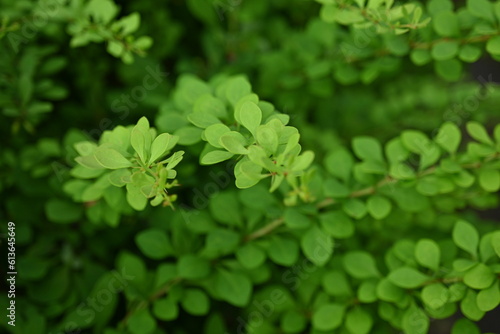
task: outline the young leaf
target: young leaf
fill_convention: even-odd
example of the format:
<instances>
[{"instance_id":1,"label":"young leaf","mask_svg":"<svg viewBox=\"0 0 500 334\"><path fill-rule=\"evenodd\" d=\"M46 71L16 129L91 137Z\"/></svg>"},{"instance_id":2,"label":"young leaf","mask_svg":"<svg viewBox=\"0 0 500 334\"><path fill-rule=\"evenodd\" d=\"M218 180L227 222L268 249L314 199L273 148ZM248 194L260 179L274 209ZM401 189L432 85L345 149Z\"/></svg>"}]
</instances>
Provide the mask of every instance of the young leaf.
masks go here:
<instances>
[{"instance_id":1,"label":"young leaf","mask_svg":"<svg viewBox=\"0 0 500 334\"><path fill-rule=\"evenodd\" d=\"M260 125L256 131L256 139L258 144L269 154L275 154L279 143L278 136L274 128L268 125Z\"/></svg>"},{"instance_id":2,"label":"young leaf","mask_svg":"<svg viewBox=\"0 0 500 334\"><path fill-rule=\"evenodd\" d=\"M490 192L497 192L500 188L500 173L498 170L494 169L482 169L479 171L479 175L478 180L480 185L485 191Z\"/></svg>"},{"instance_id":3,"label":"young leaf","mask_svg":"<svg viewBox=\"0 0 500 334\"><path fill-rule=\"evenodd\" d=\"M165 133L161 133L153 142L151 148L151 156L148 162L149 165L155 161L160 158L166 153L169 148L169 143L172 138L171 134Z\"/></svg>"},{"instance_id":4,"label":"young leaf","mask_svg":"<svg viewBox=\"0 0 500 334\"><path fill-rule=\"evenodd\" d=\"M101 147L94 151L94 156L97 162L104 167L110 169L117 169L131 167L132 163L128 160L120 153L114 149Z\"/></svg>"},{"instance_id":5,"label":"young leaf","mask_svg":"<svg viewBox=\"0 0 500 334\"><path fill-rule=\"evenodd\" d=\"M244 148L247 144L245 138L238 132L234 131L230 131L222 135L219 139L219 144L221 145L232 154L248 154L248 149Z\"/></svg>"},{"instance_id":6,"label":"young leaf","mask_svg":"<svg viewBox=\"0 0 500 334\"><path fill-rule=\"evenodd\" d=\"M262 119L262 112L260 108L254 102L248 101L239 106L239 122L246 128L256 137L256 131L261 123Z\"/></svg>"},{"instance_id":7,"label":"young leaf","mask_svg":"<svg viewBox=\"0 0 500 334\"><path fill-rule=\"evenodd\" d=\"M344 317L345 311L345 305L334 303L336 304L324 304L314 312L312 319L312 324L315 329L322 331L330 331L330 332L341 325Z\"/></svg>"},{"instance_id":8,"label":"young leaf","mask_svg":"<svg viewBox=\"0 0 500 334\"><path fill-rule=\"evenodd\" d=\"M498 281L495 281L490 287L480 291L477 296L477 304L479 309L484 312L488 312L495 309L500 303L500 289Z\"/></svg>"},{"instance_id":9,"label":"young leaf","mask_svg":"<svg viewBox=\"0 0 500 334\"><path fill-rule=\"evenodd\" d=\"M204 133L205 137L208 142L208 143L217 148L222 148L224 147L220 144L220 140L221 136L231 131L230 128L225 125L221 123L217 123L210 126L206 128Z\"/></svg>"},{"instance_id":10,"label":"young leaf","mask_svg":"<svg viewBox=\"0 0 500 334\"><path fill-rule=\"evenodd\" d=\"M474 289L485 289L491 286L491 285L496 279L495 275L491 269L486 265L482 263L479 263L473 267L466 272L464 276L464 283L470 287Z\"/></svg>"}]
</instances>

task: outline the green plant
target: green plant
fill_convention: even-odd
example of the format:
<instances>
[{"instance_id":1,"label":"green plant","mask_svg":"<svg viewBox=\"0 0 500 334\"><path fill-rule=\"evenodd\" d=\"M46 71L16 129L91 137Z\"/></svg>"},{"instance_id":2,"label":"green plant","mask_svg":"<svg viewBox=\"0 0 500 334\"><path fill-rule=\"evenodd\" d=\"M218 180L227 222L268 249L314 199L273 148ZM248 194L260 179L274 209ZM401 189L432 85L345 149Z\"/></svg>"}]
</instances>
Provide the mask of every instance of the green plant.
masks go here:
<instances>
[{"instance_id":1,"label":"green plant","mask_svg":"<svg viewBox=\"0 0 500 334\"><path fill-rule=\"evenodd\" d=\"M28 1L0 0L3 6L0 42L6 51L0 54L0 105L2 109L0 166L1 220L15 223L16 249L16 327L4 316L0 325L13 333L103 333L107 334L214 333L343 333L439 333L437 324L453 334L498 332L497 326L482 321L488 313L495 317L500 305L500 231L497 218L500 184L500 124L496 73L477 75L466 66L491 56L496 61L500 1L476 0L455 4L447 0L401 2L380 0L264 1L195 1L164 3L122 1L123 17L117 19L118 5L111 1ZM37 25L36 34L26 36L26 29L44 11L48 22ZM11 298L1 294L0 305L7 307ZM1 224L3 233L13 232L12 224ZM90 42L107 42L106 50Z\"/></svg>"}]
</instances>

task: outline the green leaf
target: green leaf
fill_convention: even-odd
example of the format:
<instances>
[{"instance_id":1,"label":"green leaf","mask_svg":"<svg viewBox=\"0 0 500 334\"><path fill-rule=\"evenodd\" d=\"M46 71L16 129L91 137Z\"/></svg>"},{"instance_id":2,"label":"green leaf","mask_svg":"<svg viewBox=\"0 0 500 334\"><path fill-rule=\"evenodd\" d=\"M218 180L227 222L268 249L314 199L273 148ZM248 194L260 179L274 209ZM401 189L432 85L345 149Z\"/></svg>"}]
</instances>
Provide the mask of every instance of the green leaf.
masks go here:
<instances>
[{"instance_id":1,"label":"green leaf","mask_svg":"<svg viewBox=\"0 0 500 334\"><path fill-rule=\"evenodd\" d=\"M500 188L500 173L498 170L494 169L481 169L479 172L478 180L480 185L485 191L490 192L497 192Z\"/></svg>"},{"instance_id":2,"label":"green leaf","mask_svg":"<svg viewBox=\"0 0 500 334\"><path fill-rule=\"evenodd\" d=\"M460 51L459 53L459 57L462 61L470 63L473 63L477 61L481 58L482 54L482 49L476 46L468 44L462 46Z\"/></svg>"},{"instance_id":3,"label":"green leaf","mask_svg":"<svg viewBox=\"0 0 500 334\"><path fill-rule=\"evenodd\" d=\"M199 111L201 112L194 112L188 115L187 114L187 119L194 125L197 127L204 129L212 125L216 124L220 124L220 123L219 119L215 116L209 113L204 111Z\"/></svg>"},{"instance_id":4,"label":"green leaf","mask_svg":"<svg viewBox=\"0 0 500 334\"><path fill-rule=\"evenodd\" d=\"M179 257L177 264L177 270L179 277L192 280L199 279L203 278L209 275L210 271L210 265L209 261L203 258L193 254L186 254Z\"/></svg>"},{"instance_id":5,"label":"green leaf","mask_svg":"<svg viewBox=\"0 0 500 334\"><path fill-rule=\"evenodd\" d=\"M433 59L443 61L441 60L446 60L454 58L458 53L460 45L458 41L439 41L441 42L434 43L431 50L431 54L433 58Z\"/></svg>"},{"instance_id":6,"label":"green leaf","mask_svg":"<svg viewBox=\"0 0 500 334\"><path fill-rule=\"evenodd\" d=\"M252 289L252 284L249 278L241 273L229 271L225 269L218 269L215 279L215 290L219 297L235 306L242 307L246 306L250 300Z\"/></svg>"},{"instance_id":7,"label":"green leaf","mask_svg":"<svg viewBox=\"0 0 500 334\"><path fill-rule=\"evenodd\" d=\"M227 116L226 108L224 104L220 99L216 98L209 94L206 94L199 97L195 102L193 108L193 113L205 113L209 114L218 118L226 118Z\"/></svg>"},{"instance_id":8,"label":"green leaf","mask_svg":"<svg viewBox=\"0 0 500 334\"><path fill-rule=\"evenodd\" d=\"M241 207L235 192L233 191L228 191L226 192L220 192L210 198L209 207L213 218L220 222L230 225L237 226L241 226L243 221Z\"/></svg>"},{"instance_id":9,"label":"green leaf","mask_svg":"<svg viewBox=\"0 0 500 334\"><path fill-rule=\"evenodd\" d=\"M148 257L154 259L162 259L173 253L170 241L168 238L166 233L162 230L151 228L146 230L145 230L136 235L135 241L140 250Z\"/></svg>"},{"instance_id":10,"label":"green leaf","mask_svg":"<svg viewBox=\"0 0 500 334\"><path fill-rule=\"evenodd\" d=\"M295 172L302 171L308 168L312 163L314 159L314 153L311 151L305 151L305 152L300 155L300 156L296 157L290 167L290 170Z\"/></svg>"},{"instance_id":11,"label":"green leaf","mask_svg":"<svg viewBox=\"0 0 500 334\"><path fill-rule=\"evenodd\" d=\"M488 52L489 53L493 55L500 55L500 36L494 36L489 39L486 45L486 49Z\"/></svg>"},{"instance_id":12,"label":"green leaf","mask_svg":"<svg viewBox=\"0 0 500 334\"><path fill-rule=\"evenodd\" d=\"M475 323L470 320L466 318L461 318L456 321L453 326L451 332L451 334L481 334L481 332Z\"/></svg>"},{"instance_id":13,"label":"green leaf","mask_svg":"<svg viewBox=\"0 0 500 334\"><path fill-rule=\"evenodd\" d=\"M236 252L236 257L238 261L242 264L242 266L248 269L254 269L262 265L266 258L266 254L261 248L256 245L252 243L247 243L239 248Z\"/></svg>"},{"instance_id":14,"label":"green leaf","mask_svg":"<svg viewBox=\"0 0 500 334\"><path fill-rule=\"evenodd\" d=\"M231 253L235 251L240 241L240 235L232 230L228 230L220 228L212 230L207 234L206 241L206 245L204 250L206 255L212 258Z\"/></svg>"},{"instance_id":15,"label":"green leaf","mask_svg":"<svg viewBox=\"0 0 500 334\"><path fill-rule=\"evenodd\" d=\"M295 208L291 207L293 208L286 208L285 211L284 216L285 224L288 228L295 229L301 229L308 228L311 224L311 220L305 215L301 213Z\"/></svg>"},{"instance_id":16,"label":"green leaf","mask_svg":"<svg viewBox=\"0 0 500 334\"><path fill-rule=\"evenodd\" d=\"M206 294L206 293L199 289L186 289L181 300L181 304L184 310L185 310L192 315L198 316L205 315L208 313L210 306L210 300Z\"/></svg>"},{"instance_id":17,"label":"green leaf","mask_svg":"<svg viewBox=\"0 0 500 334\"><path fill-rule=\"evenodd\" d=\"M136 311L128 318L127 323L127 327L129 331L133 334L146 334L153 333L157 326L156 322L149 312L148 308L144 308Z\"/></svg>"},{"instance_id":18,"label":"green leaf","mask_svg":"<svg viewBox=\"0 0 500 334\"><path fill-rule=\"evenodd\" d=\"M270 259L277 264L289 267L293 265L298 259L299 255L299 247L295 239L292 239L278 236L274 236L271 240L268 250L268 254Z\"/></svg>"},{"instance_id":19,"label":"green leaf","mask_svg":"<svg viewBox=\"0 0 500 334\"><path fill-rule=\"evenodd\" d=\"M245 160L240 160L237 164L235 168L236 186L241 189L244 189L252 187L258 183L262 179L266 177L266 175L261 174L262 170L262 167L258 165L251 161Z\"/></svg>"},{"instance_id":20,"label":"green leaf","mask_svg":"<svg viewBox=\"0 0 500 334\"><path fill-rule=\"evenodd\" d=\"M139 156L139 157L143 163L147 163L147 157L150 146L149 145L151 140L149 130L150 129L149 122L146 117L141 117L137 123L132 130L131 135L130 141L132 146Z\"/></svg>"},{"instance_id":21,"label":"green leaf","mask_svg":"<svg viewBox=\"0 0 500 334\"><path fill-rule=\"evenodd\" d=\"M422 66L429 63L432 60L430 52L428 50L418 49L413 49L410 54L410 58L413 63L418 66Z\"/></svg>"},{"instance_id":22,"label":"green leaf","mask_svg":"<svg viewBox=\"0 0 500 334\"><path fill-rule=\"evenodd\" d=\"M175 135L179 137L178 143L181 145L188 146L193 145L197 143L201 140L201 135L203 131L204 130L193 126L186 126L181 128L180 128L175 131L174 134Z\"/></svg>"},{"instance_id":23,"label":"green leaf","mask_svg":"<svg viewBox=\"0 0 500 334\"><path fill-rule=\"evenodd\" d=\"M256 139L258 144L269 154L275 154L277 150L279 144L278 135L275 130L272 126L265 124L267 125L261 125L257 128L256 133Z\"/></svg>"},{"instance_id":24,"label":"green leaf","mask_svg":"<svg viewBox=\"0 0 500 334\"><path fill-rule=\"evenodd\" d=\"M370 333L370 331L373 325L373 319L371 315L361 307L355 307L354 309L350 310L347 314L345 321L345 325L347 329L348 329L350 333L362 334L366 334Z\"/></svg>"},{"instance_id":25,"label":"green leaf","mask_svg":"<svg viewBox=\"0 0 500 334\"><path fill-rule=\"evenodd\" d=\"M405 290L402 289L390 282L390 279L385 278L380 280L376 288L376 294L379 299L383 301L390 302L400 302L405 296Z\"/></svg>"},{"instance_id":26,"label":"green leaf","mask_svg":"<svg viewBox=\"0 0 500 334\"><path fill-rule=\"evenodd\" d=\"M358 289L357 294L358 299L363 303L371 303L376 301L377 300L377 296L376 292L377 286L378 281L374 279L367 279L362 282Z\"/></svg>"},{"instance_id":27,"label":"green leaf","mask_svg":"<svg viewBox=\"0 0 500 334\"><path fill-rule=\"evenodd\" d=\"M449 299L449 292L447 288L441 283L434 283L424 287L422 290L421 298L426 305L432 309L439 309L447 303Z\"/></svg>"},{"instance_id":28,"label":"green leaf","mask_svg":"<svg viewBox=\"0 0 500 334\"><path fill-rule=\"evenodd\" d=\"M155 317L161 320L168 321L176 319L178 315L179 310L176 301L172 298L167 297L157 300L153 304L153 313Z\"/></svg>"},{"instance_id":29,"label":"green leaf","mask_svg":"<svg viewBox=\"0 0 500 334\"><path fill-rule=\"evenodd\" d=\"M243 97L251 93L251 86L249 82L245 78L241 77L237 77L232 79L227 83L226 96L227 99L234 107L238 101Z\"/></svg>"},{"instance_id":30,"label":"green leaf","mask_svg":"<svg viewBox=\"0 0 500 334\"><path fill-rule=\"evenodd\" d=\"M432 21L434 29L440 36L449 37L458 36L460 32L459 22L458 17L454 12L450 11L441 11L433 17Z\"/></svg>"},{"instance_id":31,"label":"green leaf","mask_svg":"<svg viewBox=\"0 0 500 334\"><path fill-rule=\"evenodd\" d=\"M401 267L391 272L388 276L388 279L394 284L399 287L403 288L408 289L416 288L428 281L430 277L422 273L411 267Z\"/></svg>"},{"instance_id":32,"label":"green leaf","mask_svg":"<svg viewBox=\"0 0 500 334\"><path fill-rule=\"evenodd\" d=\"M471 137L478 141L479 142L489 145L493 145L493 142L483 125L477 122L473 121L466 123L466 128Z\"/></svg>"},{"instance_id":33,"label":"green leaf","mask_svg":"<svg viewBox=\"0 0 500 334\"><path fill-rule=\"evenodd\" d=\"M246 128L255 136L257 129L261 123L262 119L262 112L260 108L254 102L248 101L240 106L236 112L240 113L237 118L242 125Z\"/></svg>"},{"instance_id":34,"label":"green leaf","mask_svg":"<svg viewBox=\"0 0 500 334\"><path fill-rule=\"evenodd\" d=\"M51 198L45 205L45 212L47 216L48 220L52 222L65 224L78 222L81 218L83 213L83 206L65 200L61 200L56 198Z\"/></svg>"},{"instance_id":35,"label":"green leaf","mask_svg":"<svg viewBox=\"0 0 500 334\"><path fill-rule=\"evenodd\" d=\"M422 239L417 242L415 249L415 258L419 264L425 267L436 271L439 269L440 257L441 257L440 253L440 249L438 245L434 240L428 239Z\"/></svg>"},{"instance_id":36,"label":"green leaf","mask_svg":"<svg viewBox=\"0 0 500 334\"><path fill-rule=\"evenodd\" d=\"M380 276L380 272L378 270L374 259L372 255L367 252L363 251L351 251L346 254L343 258L343 265L347 273L348 273L355 278L362 279L375 278Z\"/></svg>"},{"instance_id":37,"label":"green leaf","mask_svg":"<svg viewBox=\"0 0 500 334\"><path fill-rule=\"evenodd\" d=\"M324 161L324 165L326 169L330 174L339 178L345 181L349 180L354 163L353 158L349 151L342 148L329 153L326 157Z\"/></svg>"},{"instance_id":38,"label":"green leaf","mask_svg":"<svg viewBox=\"0 0 500 334\"><path fill-rule=\"evenodd\" d=\"M380 220L388 216L391 211L392 207L392 203L385 197L379 195L375 195L370 197L367 201L367 207L368 211L373 218Z\"/></svg>"},{"instance_id":39,"label":"green leaf","mask_svg":"<svg viewBox=\"0 0 500 334\"><path fill-rule=\"evenodd\" d=\"M120 272L125 272L129 275L134 277L132 281L135 284L139 284L144 281L146 277L146 273L147 273L145 264L141 258L135 255L128 252L122 252L118 257L117 261L116 268L120 270Z\"/></svg>"},{"instance_id":40,"label":"green leaf","mask_svg":"<svg viewBox=\"0 0 500 334\"><path fill-rule=\"evenodd\" d=\"M355 137L352 143L354 152L359 159L364 160L382 162L384 161L382 154L382 148L380 142L374 138L370 137Z\"/></svg>"},{"instance_id":41,"label":"green leaf","mask_svg":"<svg viewBox=\"0 0 500 334\"><path fill-rule=\"evenodd\" d=\"M478 321L484 316L485 312L481 311L478 307L477 302L477 294L473 289L468 289L465 295L460 304L460 308L463 314L468 318L474 321Z\"/></svg>"},{"instance_id":42,"label":"green leaf","mask_svg":"<svg viewBox=\"0 0 500 334\"><path fill-rule=\"evenodd\" d=\"M461 133L459 129L455 124L450 122L445 122L440 128L435 140L437 144L447 151L452 154L456 152L460 144L461 140Z\"/></svg>"},{"instance_id":43,"label":"green leaf","mask_svg":"<svg viewBox=\"0 0 500 334\"><path fill-rule=\"evenodd\" d=\"M97 162L104 167L110 169L117 169L131 167L132 163L123 156L122 154L115 150L110 148L100 147L94 151L94 156Z\"/></svg>"},{"instance_id":44,"label":"green leaf","mask_svg":"<svg viewBox=\"0 0 500 334\"><path fill-rule=\"evenodd\" d=\"M222 135L219 140L219 144L221 145L232 154L248 154L248 150L244 147L247 145L246 140L239 132L234 131L230 131Z\"/></svg>"},{"instance_id":45,"label":"green leaf","mask_svg":"<svg viewBox=\"0 0 500 334\"><path fill-rule=\"evenodd\" d=\"M497 281L490 286L490 287L480 291L477 296L477 304L479 309L484 312L488 312L494 310L500 303L500 289L498 281Z\"/></svg>"},{"instance_id":46,"label":"green leaf","mask_svg":"<svg viewBox=\"0 0 500 334\"><path fill-rule=\"evenodd\" d=\"M430 319L422 309L413 304L405 313L403 317L402 326L405 334L416 334L427 333L430 325Z\"/></svg>"},{"instance_id":47,"label":"green leaf","mask_svg":"<svg viewBox=\"0 0 500 334\"><path fill-rule=\"evenodd\" d=\"M229 159L235 155L231 153L226 151L218 150L213 150L201 155L200 160L200 164L205 165L210 165L218 163Z\"/></svg>"},{"instance_id":48,"label":"green leaf","mask_svg":"<svg viewBox=\"0 0 500 334\"><path fill-rule=\"evenodd\" d=\"M324 195L329 197L338 198L348 198L351 193L350 189L343 183L337 180L332 178L333 179L326 179L323 183Z\"/></svg>"},{"instance_id":49,"label":"green leaf","mask_svg":"<svg viewBox=\"0 0 500 334\"><path fill-rule=\"evenodd\" d=\"M167 133L163 133L158 136L153 142L151 148L151 156L149 160L148 165L152 163L163 156L169 150L174 146L170 144L171 141L175 141L175 139L171 135Z\"/></svg>"},{"instance_id":50,"label":"green leaf","mask_svg":"<svg viewBox=\"0 0 500 334\"><path fill-rule=\"evenodd\" d=\"M128 35L134 32L139 28L140 24L140 17L139 13L135 12L134 12L130 14L130 15L122 17L119 21L115 22L112 26L112 29L115 30L121 29L121 34L124 35Z\"/></svg>"},{"instance_id":51,"label":"green leaf","mask_svg":"<svg viewBox=\"0 0 500 334\"><path fill-rule=\"evenodd\" d=\"M339 211L330 211L321 215L320 216L320 223L324 230L332 236L336 238L347 238L351 237L354 233L355 229L354 225L351 219L342 211L338 210Z\"/></svg>"},{"instance_id":52,"label":"green leaf","mask_svg":"<svg viewBox=\"0 0 500 334\"><path fill-rule=\"evenodd\" d=\"M495 275L491 269L486 265L482 263L479 263L473 267L466 272L464 276L464 283L470 287L474 289L485 289L491 286L495 280Z\"/></svg>"},{"instance_id":53,"label":"green leaf","mask_svg":"<svg viewBox=\"0 0 500 334\"><path fill-rule=\"evenodd\" d=\"M367 208L365 204L362 200L356 198L352 198L347 200L347 201L343 203L343 210L350 216L354 218L359 219L363 218L366 214L367 212Z\"/></svg>"},{"instance_id":54,"label":"green leaf","mask_svg":"<svg viewBox=\"0 0 500 334\"><path fill-rule=\"evenodd\" d=\"M500 257L500 231L494 231L491 238L491 243L494 250L498 257Z\"/></svg>"},{"instance_id":55,"label":"green leaf","mask_svg":"<svg viewBox=\"0 0 500 334\"><path fill-rule=\"evenodd\" d=\"M109 0L91 0L85 8L86 13L92 16L95 21L104 24L108 23L115 17L119 10L119 8L113 1Z\"/></svg>"},{"instance_id":56,"label":"green leaf","mask_svg":"<svg viewBox=\"0 0 500 334\"><path fill-rule=\"evenodd\" d=\"M303 331L306 327L308 323L308 319L301 312L290 310L285 312L281 319L280 324L280 328L286 333L298 333Z\"/></svg>"},{"instance_id":57,"label":"green leaf","mask_svg":"<svg viewBox=\"0 0 500 334\"><path fill-rule=\"evenodd\" d=\"M315 329L323 331L330 331L341 326L344 317L345 311L345 306L341 304L333 303L325 304L319 307L314 313L312 319L312 324Z\"/></svg>"},{"instance_id":58,"label":"green leaf","mask_svg":"<svg viewBox=\"0 0 500 334\"><path fill-rule=\"evenodd\" d=\"M462 74L463 67L461 62L456 59L450 59L446 60L438 60L434 62L436 72L440 77L449 82L454 82L459 80Z\"/></svg>"},{"instance_id":59,"label":"green leaf","mask_svg":"<svg viewBox=\"0 0 500 334\"><path fill-rule=\"evenodd\" d=\"M330 271L325 274L322 279L322 285L325 292L333 296L352 296L352 290L346 274L342 271L334 270L335 271Z\"/></svg>"},{"instance_id":60,"label":"green leaf","mask_svg":"<svg viewBox=\"0 0 500 334\"><path fill-rule=\"evenodd\" d=\"M210 126L206 128L204 133L205 137L209 144L217 148L222 148L224 147L220 144L220 140L221 136L231 131L230 128L225 125L221 123L217 123Z\"/></svg>"},{"instance_id":61,"label":"green leaf","mask_svg":"<svg viewBox=\"0 0 500 334\"><path fill-rule=\"evenodd\" d=\"M332 256L334 243L333 239L324 232L319 227L314 226L304 233L301 238L301 247L306 257L317 266L324 266Z\"/></svg>"},{"instance_id":62,"label":"green leaf","mask_svg":"<svg viewBox=\"0 0 500 334\"><path fill-rule=\"evenodd\" d=\"M467 0L467 8L470 12L473 15L479 18L484 19L492 23L496 22L495 21L493 8L491 2L487 0Z\"/></svg>"},{"instance_id":63,"label":"green leaf","mask_svg":"<svg viewBox=\"0 0 500 334\"><path fill-rule=\"evenodd\" d=\"M479 235L477 231L474 226L469 223L459 219L455 225L452 234L454 243L460 248L468 252L475 258L477 257L477 250L479 243Z\"/></svg>"}]
</instances>

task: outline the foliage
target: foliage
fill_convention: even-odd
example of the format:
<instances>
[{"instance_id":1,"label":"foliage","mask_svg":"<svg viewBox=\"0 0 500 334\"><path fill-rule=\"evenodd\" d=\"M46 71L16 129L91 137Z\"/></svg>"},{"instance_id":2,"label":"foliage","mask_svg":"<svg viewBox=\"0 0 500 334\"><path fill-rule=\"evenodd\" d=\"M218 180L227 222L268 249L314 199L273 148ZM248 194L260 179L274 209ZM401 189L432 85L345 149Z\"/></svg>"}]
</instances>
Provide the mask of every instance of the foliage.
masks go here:
<instances>
[{"instance_id":1,"label":"foliage","mask_svg":"<svg viewBox=\"0 0 500 334\"><path fill-rule=\"evenodd\" d=\"M412 1L366 0L275 1L193 0L165 4L104 0L59 0L25 1L1 0L0 29L0 93L2 144L0 159L1 220L16 223L16 327L4 316L0 325L11 333L273 333L434 333L439 323L454 334L498 331L481 320L500 306L500 230L495 216L500 186L500 94L493 73L475 77L469 64L480 64L488 57L499 61L500 1L472 0L457 4L447 0ZM8 297L2 294L0 304L7 307Z\"/></svg>"}]
</instances>

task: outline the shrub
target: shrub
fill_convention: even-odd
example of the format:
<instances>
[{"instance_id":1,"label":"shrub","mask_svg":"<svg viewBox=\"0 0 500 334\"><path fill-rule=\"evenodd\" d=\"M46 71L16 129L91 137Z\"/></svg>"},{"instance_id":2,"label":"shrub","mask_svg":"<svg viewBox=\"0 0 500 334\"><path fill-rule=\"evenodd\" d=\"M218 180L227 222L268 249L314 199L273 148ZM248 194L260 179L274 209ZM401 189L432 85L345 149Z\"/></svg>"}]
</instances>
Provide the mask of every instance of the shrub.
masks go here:
<instances>
[{"instance_id":1,"label":"shrub","mask_svg":"<svg viewBox=\"0 0 500 334\"><path fill-rule=\"evenodd\" d=\"M454 334L492 332L500 328L481 320L497 311L500 303L500 231L496 219L500 181L500 129L498 107L500 92L491 73L474 72L485 61L500 61L500 2L472 0L457 5L448 0L402 2L385 0L252 1L189 0L185 3L120 2L122 8L110 0L71 1L53 0L20 2L3 0L0 64L3 149L0 158L3 232L16 240L6 242L10 254L15 249L15 260L8 271L16 271L15 298L6 292L0 298L4 310L15 300L15 318L3 317L2 327L12 333L260 333L399 333L412 334L450 332Z\"/></svg>"}]
</instances>

